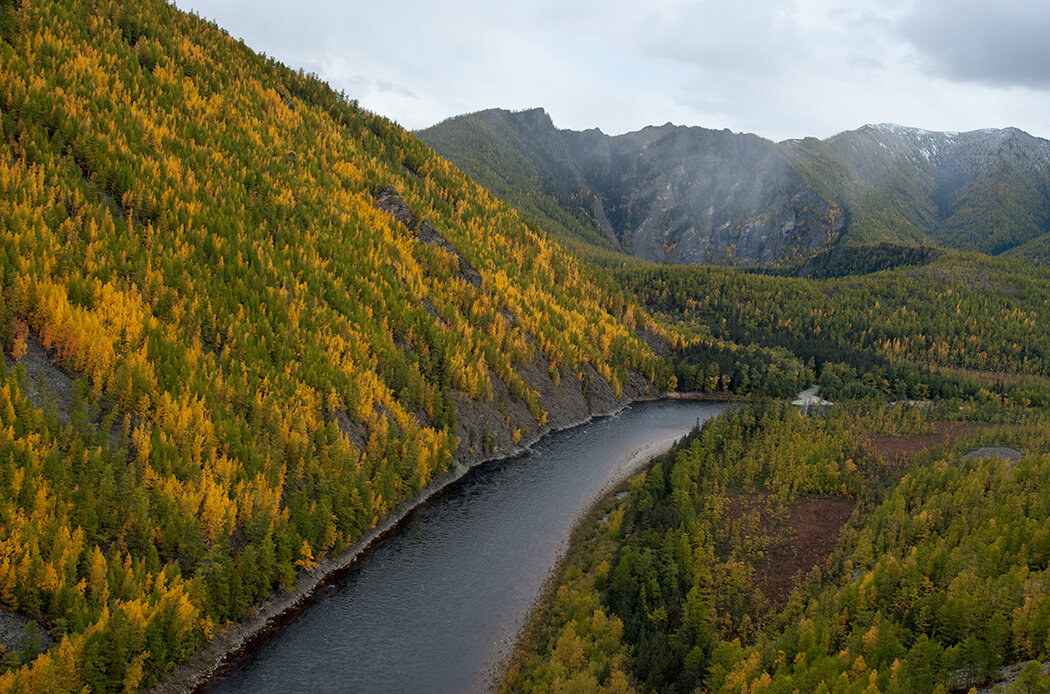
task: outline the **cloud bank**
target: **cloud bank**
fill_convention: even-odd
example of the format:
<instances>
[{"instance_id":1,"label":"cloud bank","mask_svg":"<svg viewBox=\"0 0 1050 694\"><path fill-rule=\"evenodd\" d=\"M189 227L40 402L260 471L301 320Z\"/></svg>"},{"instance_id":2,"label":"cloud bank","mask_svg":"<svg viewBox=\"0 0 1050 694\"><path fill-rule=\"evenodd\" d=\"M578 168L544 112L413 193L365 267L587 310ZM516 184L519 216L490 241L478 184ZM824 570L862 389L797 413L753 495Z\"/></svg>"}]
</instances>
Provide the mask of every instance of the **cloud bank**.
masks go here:
<instances>
[{"instance_id":1,"label":"cloud bank","mask_svg":"<svg viewBox=\"0 0 1050 694\"><path fill-rule=\"evenodd\" d=\"M987 3L980 0L748 0L739 3L710 0L654 0L645 4L620 0L543 0L527 3L494 3L466 0L438 3L409 0L386 6L321 0L307 4L262 0L249 4L231 0L176 0L179 7L212 19L248 44L293 66L312 71L362 103L410 128L422 128L449 116L490 107L546 107L559 127L598 128L613 134L665 122L749 131L775 139L813 135L823 137L870 122L894 122L934 129L957 130L1014 125L1046 138L1050 133L1050 6L1016 0Z\"/></svg>"}]
</instances>

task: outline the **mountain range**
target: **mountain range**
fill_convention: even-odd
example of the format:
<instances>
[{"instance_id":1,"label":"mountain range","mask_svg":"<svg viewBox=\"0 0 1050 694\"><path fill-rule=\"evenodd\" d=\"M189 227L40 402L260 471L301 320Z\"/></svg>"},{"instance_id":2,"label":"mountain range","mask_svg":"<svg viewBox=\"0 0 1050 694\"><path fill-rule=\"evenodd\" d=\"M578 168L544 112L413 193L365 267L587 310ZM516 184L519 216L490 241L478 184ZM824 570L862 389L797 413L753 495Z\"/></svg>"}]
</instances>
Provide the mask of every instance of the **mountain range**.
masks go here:
<instances>
[{"instance_id":1,"label":"mountain range","mask_svg":"<svg viewBox=\"0 0 1050 694\"><path fill-rule=\"evenodd\" d=\"M483 185L565 239L582 241L656 262L778 264L801 260L836 245L885 243L934 246L997 255L1005 253L1037 262L1046 257L1050 228L1050 142L1014 128L979 130L965 133L935 132L889 124L869 125L825 139L808 138L776 142L751 134L667 124L611 137L597 129L578 131L558 129L542 108L517 112L495 109L454 117L415 134Z\"/></svg>"},{"instance_id":2,"label":"mountain range","mask_svg":"<svg viewBox=\"0 0 1050 694\"><path fill-rule=\"evenodd\" d=\"M0 692L192 691L237 649L250 650L308 595L412 509L486 460L517 454L549 432L615 412L636 400L668 396L733 400L783 399L818 381L822 397L880 408L850 440L880 433L934 433L936 427L985 421L985 443L1017 445L1043 458L1000 470L1013 487L967 477L966 489L987 489L987 501L1021 512L1015 489L1050 480L1050 269L1033 266L1050 244L1050 144L1015 129L952 134L873 125L827 139L775 143L757 136L667 125L618 136L558 130L544 111L488 111L451 120L420 133L431 146L303 70L292 70L165 0L0 2ZM898 633L935 642L945 656L929 667L928 650L910 641L877 666L885 681L903 665L947 683L974 639L990 654L1050 660L1050 511L1032 494L1022 516L1003 514L980 573L1005 582L971 585L978 600L952 602L963 569L938 568L943 584ZM791 475L771 475L760 499L795 495L812 468L821 495L850 495L839 483L859 470L836 441L800 453L773 440L767 458ZM665 627L689 612L670 601L668 611L645 597L717 596L719 584L675 583L663 589L679 554L708 567L693 538L664 543L677 556L647 563L635 614ZM873 525L865 553L884 538L947 537L932 494L928 524L910 510L895 528ZM681 652L697 682L709 659L712 672L749 661L724 650L714 661L701 640ZM671 473L667 519L705 480ZM571 633L554 640L577 666L591 655ZM731 567L723 575L736 595L751 596L751 579ZM649 259L748 265L748 268L652 265L623 254ZM675 636L709 638L717 611ZM1032 624L1002 627L1001 617L1031 604ZM939 626L974 613L972 633ZM835 640L812 664L833 660L845 668ZM870 686L867 671L848 663L858 688ZM881 410L885 402L922 401L925 407ZM970 556L944 545L925 556ZM898 603L876 605L887 624ZM718 490L734 492L730 479L715 480ZM347 653L351 667L372 653Z\"/></svg>"}]
</instances>

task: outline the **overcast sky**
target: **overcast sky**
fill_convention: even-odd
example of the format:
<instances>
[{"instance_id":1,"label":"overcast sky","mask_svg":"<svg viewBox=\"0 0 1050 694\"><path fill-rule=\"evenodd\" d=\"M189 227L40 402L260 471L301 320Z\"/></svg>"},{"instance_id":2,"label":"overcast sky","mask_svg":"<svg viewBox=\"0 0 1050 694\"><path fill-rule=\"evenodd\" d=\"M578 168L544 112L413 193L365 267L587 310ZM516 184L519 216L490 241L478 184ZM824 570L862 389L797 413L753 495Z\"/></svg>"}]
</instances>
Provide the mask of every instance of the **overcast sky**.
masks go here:
<instances>
[{"instance_id":1,"label":"overcast sky","mask_svg":"<svg viewBox=\"0 0 1050 694\"><path fill-rule=\"evenodd\" d=\"M366 107L415 130L451 116L492 107L516 109L544 106L559 127L581 130L597 126L610 135L668 122L752 132L777 140L808 135L823 137L867 123L891 122L941 131L1013 126L1050 139L1050 1L1030 0L540 0L533 2L490 0L296 1L264 0L176 0L177 6L211 19L251 46L291 66L313 72Z\"/></svg>"}]
</instances>

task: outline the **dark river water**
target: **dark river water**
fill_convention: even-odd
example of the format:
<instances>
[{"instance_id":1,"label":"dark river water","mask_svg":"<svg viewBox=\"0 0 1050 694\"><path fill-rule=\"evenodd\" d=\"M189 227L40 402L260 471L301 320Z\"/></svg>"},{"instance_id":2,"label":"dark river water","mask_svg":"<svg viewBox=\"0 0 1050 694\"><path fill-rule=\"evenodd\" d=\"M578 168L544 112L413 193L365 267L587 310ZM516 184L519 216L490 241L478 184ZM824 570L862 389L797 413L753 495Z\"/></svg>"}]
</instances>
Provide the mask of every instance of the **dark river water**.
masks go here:
<instances>
[{"instance_id":1,"label":"dark river water","mask_svg":"<svg viewBox=\"0 0 1050 694\"><path fill-rule=\"evenodd\" d=\"M324 590L313 603L207 690L211 694L235 692L308 694L318 692L427 693L486 691L568 539L573 524L599 496L701 422L723 410L724 404L681 401L639 403L616 415L549 436L522 457L482 465L411 515L388 536L371 547L341 580Z\"/></svg>"}]
</instances>

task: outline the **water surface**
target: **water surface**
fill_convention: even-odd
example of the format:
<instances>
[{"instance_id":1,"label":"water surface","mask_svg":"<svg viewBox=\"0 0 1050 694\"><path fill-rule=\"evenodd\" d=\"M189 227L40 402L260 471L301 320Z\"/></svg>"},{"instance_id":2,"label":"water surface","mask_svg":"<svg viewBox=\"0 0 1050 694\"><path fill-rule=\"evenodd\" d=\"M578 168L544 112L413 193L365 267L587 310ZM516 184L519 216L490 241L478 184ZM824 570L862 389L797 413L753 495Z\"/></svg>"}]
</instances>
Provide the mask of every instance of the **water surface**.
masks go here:
<instances>
[{"instance_id":1,"label":"water surface","mask_svg":"<svg viewBox=\"0 0 1050 694\"><path fill-rule=\"evenodd\" d=\"M293 693L350 692L387 693L487 691L490 677L511 645L576 522L600 495L701 422L722 411L724 404L681 401L639 403L616 415L549 436L522 457L482 465L409 516L395 531L368 550L347 574L235 668L211 684L208 693Z\"/></svg>"}]
</instances>

